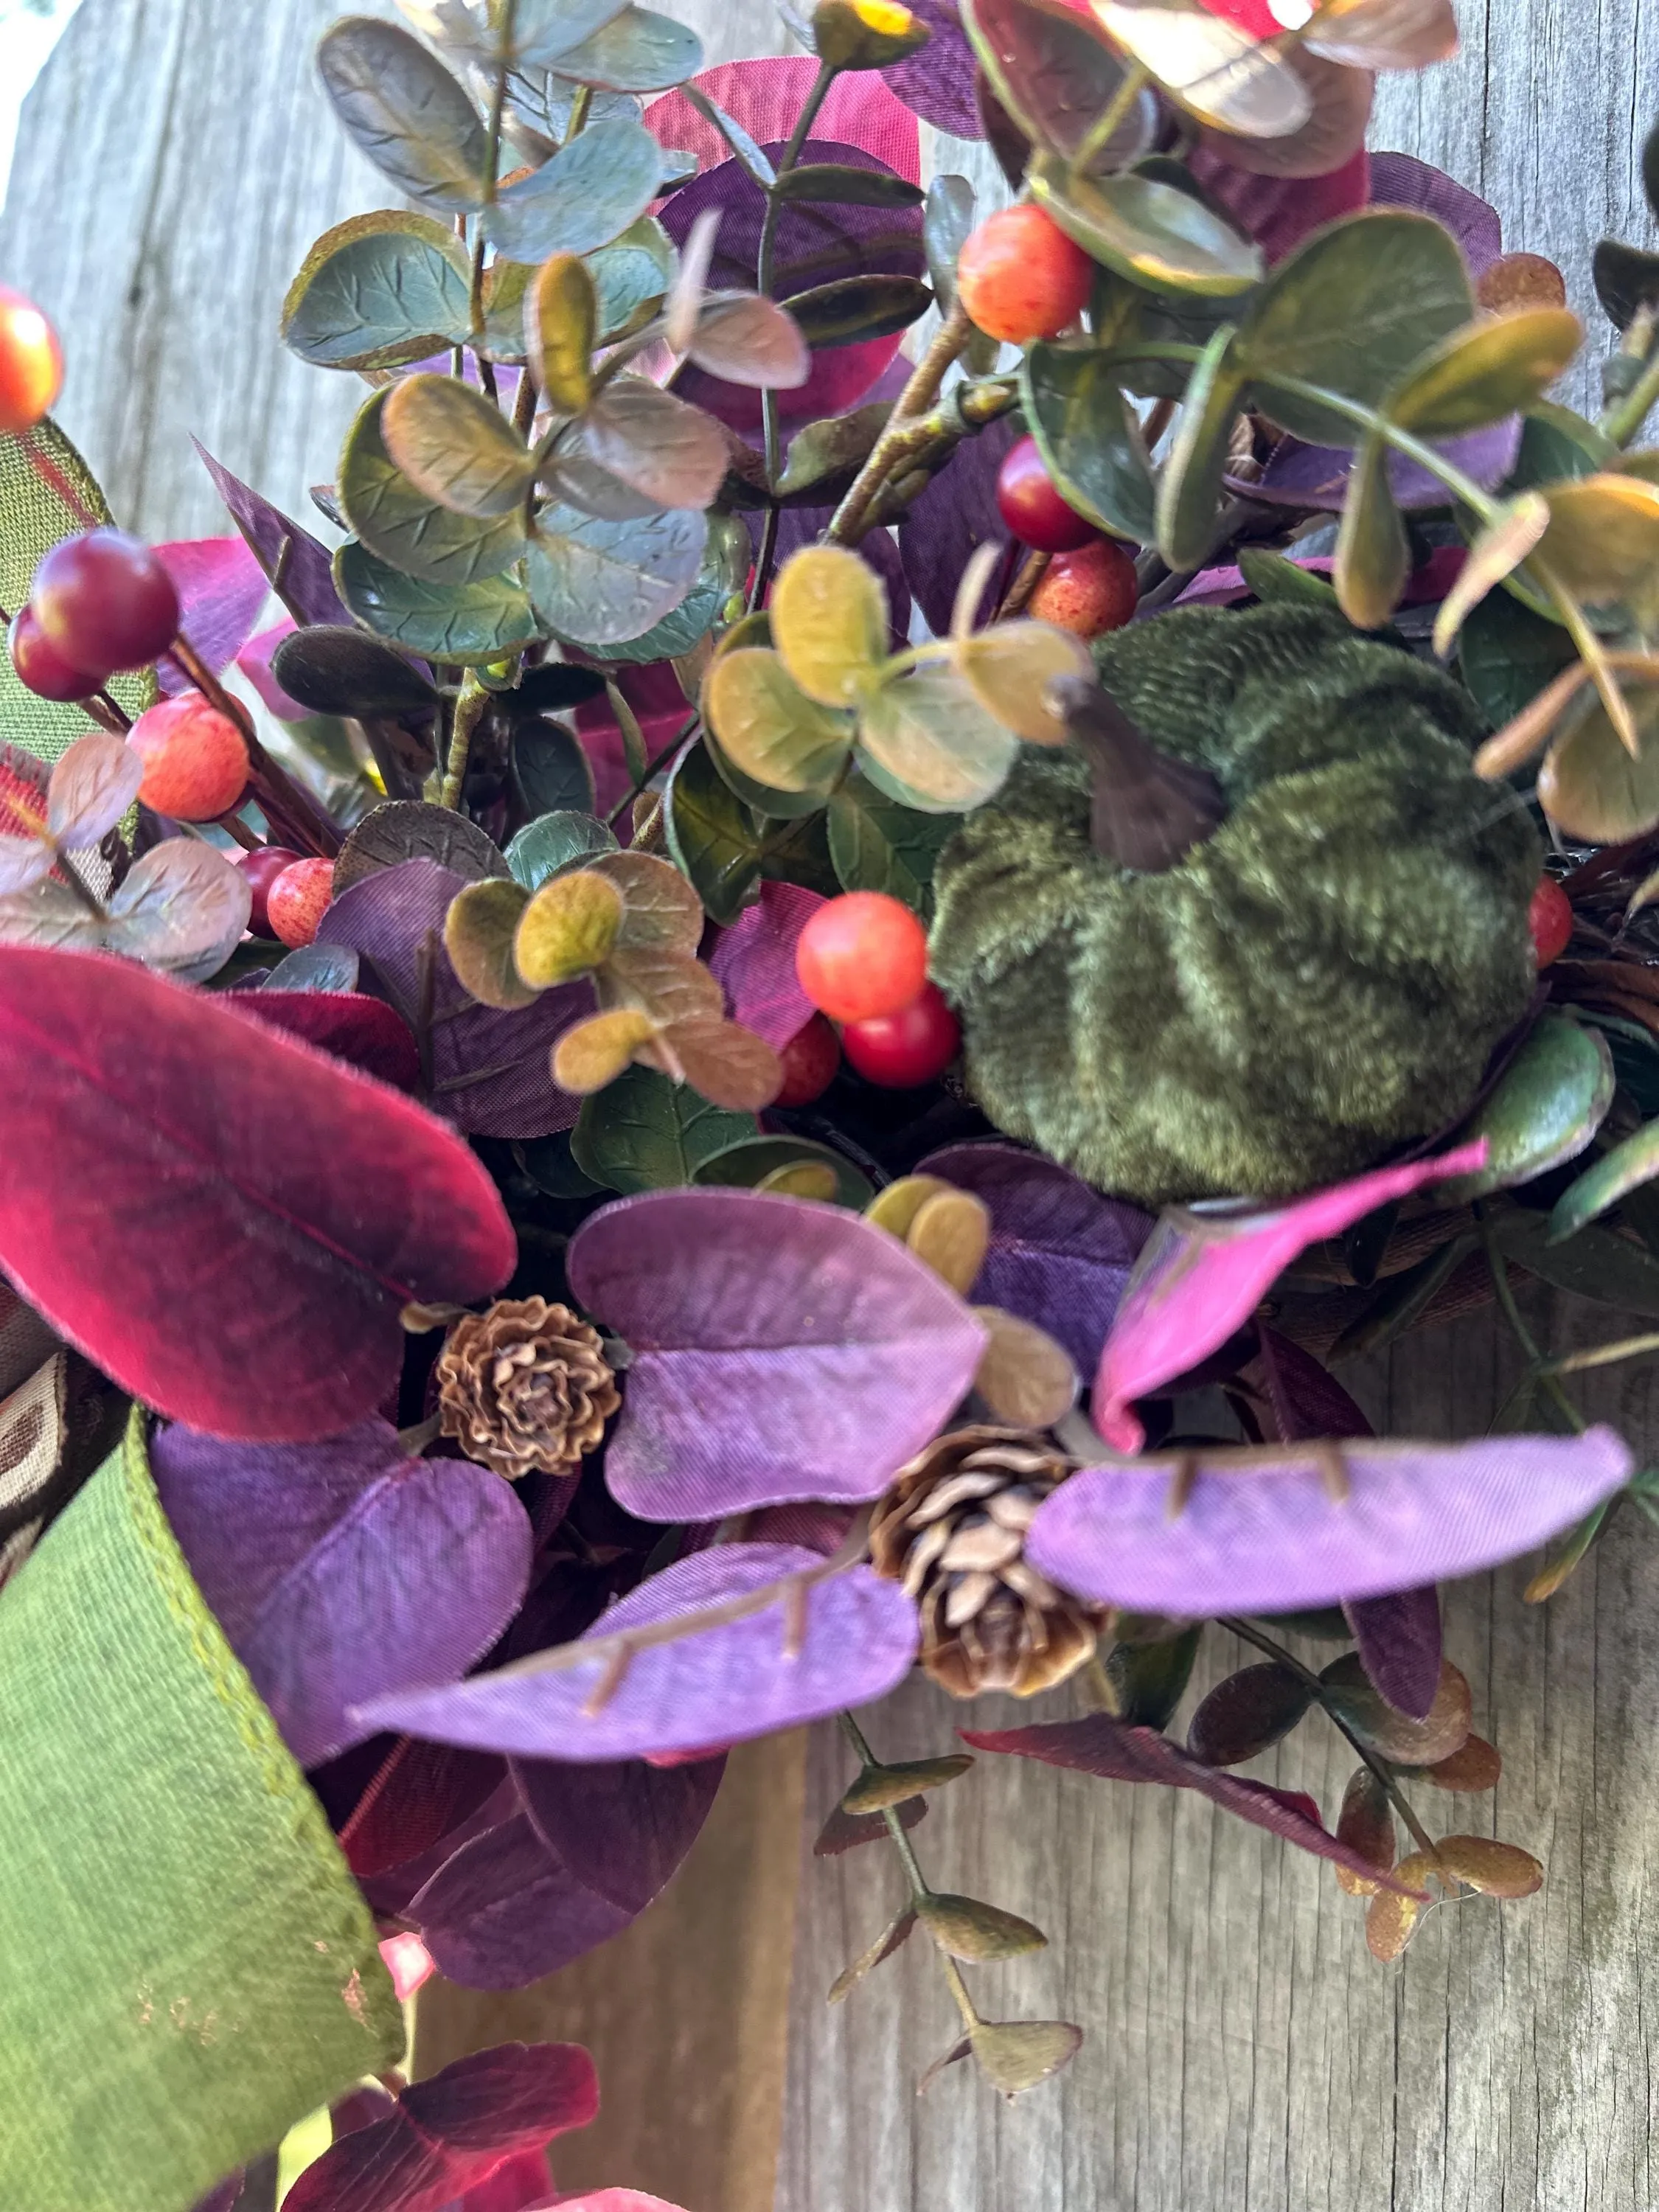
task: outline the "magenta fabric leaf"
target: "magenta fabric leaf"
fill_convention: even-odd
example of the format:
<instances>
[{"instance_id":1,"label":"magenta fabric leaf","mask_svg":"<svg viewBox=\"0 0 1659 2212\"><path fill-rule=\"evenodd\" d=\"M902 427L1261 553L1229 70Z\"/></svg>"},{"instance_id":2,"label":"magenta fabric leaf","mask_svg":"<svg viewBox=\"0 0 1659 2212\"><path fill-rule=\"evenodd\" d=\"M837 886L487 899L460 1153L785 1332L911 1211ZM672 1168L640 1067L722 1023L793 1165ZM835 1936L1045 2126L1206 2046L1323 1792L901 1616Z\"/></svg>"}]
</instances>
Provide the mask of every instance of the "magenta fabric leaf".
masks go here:
<instances>
[{"instance_id":1,"label":"magenta fabric leaf","mask_svg":"<svg viewBox=\"0 0 1659 2212\"><path fill-rule=\"evenodd\" d=\"M249 639L236 656L236 665L255 689L266 708L278 720L295 723L307 719L309 711L291 697L278 683L272 671L272 656L276 647L296 629L291 617L286 617Z\"/></svg>"},{"instance_id":2,"label":"magenta fabric leaf","mask_svg":"<svg viewBox=\"0 0 1659 2212\"><path fill-rule=\"evenodd\" d=\"M265 1446L228 1443L173 1424L156 1431L150 1462L162 1503L198 1583L301 1766L318 1765L374 1732L347 1719L349 1709L392 1689L457 1680L495 1643L523 1601L532 1553L530 1524L509 1484L465 1460L410 1458L390 1424L375 1418L322 1443Z\"/></svg>"},{"instance_id":3,"label":"magenta fabric leaf","mask_svg":"<svg viewBox=\"0 0 1659 2212\"><path fill-rule=\"evenodd\" d=\"M556 2135L589 2124L599 2108L597 2077L589 2054L578 2045L513 2043L472 2054L404 2090L391 2114L336 2142L296 2179L284 2201L284 2212L438 2212L488 2179L507 2159L540 2149Z\"/></svg>"},{"instance_id":4,"label":"magenta fabric leaf","mask_svg":"<svg viewBox=\"0 0 1659 2212\"><path fill-rule=\"evenodd\" d=\"M240 535L159 544L154 549L179 592L182 631L198 656L215 674L222 672L246 644L270 591L267 577L251 546ZM157 665L157 682L163 695L173 696L193 687L181 668L165 655Z\"/></svg>"},{"instance_id":5,"label":"magenta fabric leaf","mask_svg":"<svg viewBox=\"0 0 1659 2212\"><path fill-rule=\"evenodd\" d=\"M758 899L721 933L708 963L725 990L730 1015L781 1051L817 1011L799 985L795 965L797 940L811 915L827 902L822 896L793 884L768 881L762 885Z\"/></svg>"},{"instance_id":6,"label":"magenta fabric leaf","mask_svg":"<svg viewBox=\"0 0 1659 2212\"><path fill-rule=\"evenodd\" d=\"M562 2212L683 2212L683 2209L650 2194L626 2188L607 2188L599 2191L552 2200Z\"/></svg>"},{"instance_id":7,"label":"magenta fabric leaf","mask_svg":"<svg viewBox=\"0 0 1659 2212\"><path fill-rule=\"evenodd\" d=\"M950 1146L921 1160L917 1172L935 1175L980 1198L991 1212L991 1241L973 1296L1039 1326L1064 1346L1083 1375L1092 1371L1139 1255L1153 1227L1152 1218L1123 1200L1105 1197L1079 1178L1040 1154L996 1140Z\"/></svg>"},{"instance_id":8,"label":"magenta fabric leaf","mask_svg":"<svg viewBox=\"0 0 1659 2212\"><path fill-rule=\"evenodd\" d=\"M1102 1712L1078 1720L994 1731L960 1730L962 1740L978 1750L1007 1753L1106 1778L1197 1790L1230 1812L1313 1854L1408 1895L1421 1894L1379 1870L1326 1831L1309 1798L1209 1766L1156 1729L1132 1726Z\"/></svg>"},{"instance_id":9,"label":"magenta fabric leaf","mask_svg":"<svg viewBox=\"0 0 1659 2212\"><path fill-rule=\"evenodd\" d=\"M678 1561L629 1593L575 1644L448 1687L382 1698L356 1717L368 1723L527 1758L599 1762L731 1744L868 1702L887 1692L907 1673L920 1640L916 1610L902 1589L863 1566L801 1584L824 1564L816 1553L781 1546L741 1544L717 1547ZM669 1621L686 1628L675 1640L643 1644L629 1656L617 1680L614 1637ZM695 1629L693 1615L744 1600L765 1601L742 1617ZM570 1655L599 1638L594 1657L565 1664Z\"/></svg>"},{"instance_id":10,"label":"magenta fabric leaf","mask_svg":"<svg viewBox=\"0 0 1659 2212\"><path fill-rule=\"evenodd\" d=\"M1426 214L1449 229L1462 246L1473 276L1478 280L1503 253L1502 221L1496 209L1440 169L1404 153L1382 152L1370 155L1370 204L1401 207Z\"/></svg>"},{"instance_id":11,"label":"magenta fabric leaf","mask_svg":"<svg viewBox=\"0 0 1659 2212\"><path fill-rule=\"evenodd\" d=\"M192 441L230 515L267 576L274 574L288 545L283 586L284 602L308 624L349 624L351 620L334 586L331 558L325 546L210 455L198 441Z\"/></svg>"},{"instance_id":12,"label":"magenta fabric leaf","mask_svg":"<svg viewBox=\"0 0 1659 2212\"><path fill-rule=\"evenodd\" d=\"M894 1237L843 1209L748 1190L709 1188L648 1192L601 1209L580 1228L568 1252L568 1280L577 1299L631 1347L622 1416L607 1449L606 1481L621 1504L644 1520L694 1522L803 1498L854 1502L877 1498L896 1470L932 1440L973 1382L986 1334L963 1301Z\"/></svg>"},{"instance_id":13,"label":"magenta fabric leaf","mask_svg":"<svg viewBox=\"0 0 1659 2212\"><path fill-rule=\"evenodd\" d=\"M1042 1573L1093 1601L1180 1615L1288 1611L1379 1596L1495 1567L1571 1526L1626 1482L1632 1467L1629 1449L1613 1430L1596 1426L1581 1437L1507 1436L1452 1445L1358 1438L1340 1447L1349 1495L1334 1498L1315 1455L1292 1447L1259 1447L1243 1468L1218 1450L1208 1468L1200 1455L1185 1506L1170 1520L1170 1494L1184 1463L1178 1454L1085 1470L1061 1485L1040 1507L1027 1539L1027 1555Z\"/></svg>"},{"instance_id":14,"label":"magenta fabric leaf","mask_svg":"<svg viewBox=\"0 0 1659 2212\"><path fill-rule=\"evenodd\" d=\"M1366 1675L1378 1692L1397 1710L1417 1720L1427 1717L1439 1686L1442 1659L1442 1622L1437 1589L1431 1585L1378 1596L1348 1600L1344 1607Z\"/></svg>"},{"instance_id":15,"label":"magenta fabric leaf","mask_svg":"<svg viewBox=\"0 0 1659 2212\"><path fill-rule=\"evenodd\" d=\"M954 0L908 0L909 10L928 27L933 35L926 48L880 72L890 89L908 108L935 129L962 139L978 140L985 136L975 96L976 64Z\"/></svg>"},{"instance_id":16,"label":"magenta fabric leaf","mask_svg":"<svg viewBox=\"0 0 1659 2212\"><path fill-rule=\"evenodd\" d=\"M565 2203L555 2190L546 2152L538 2150L515 2154L501 2163L484 2181L474 2186L445 2209L445 2212L548 2212L548 2208Z\"/></svg>"},{"instance_id":17,"label":"magenta fabric leaf","mask_svg":"<svg viewBox=\"0 0 1659 2212\"><path fill-rule=\"evenodd\" d=\"M1196 1366L1248 1321L1273 1282L1308 1245L1338 1235L1370 1212L1435 1182L1470 1172L1485 1163L1485 1139L1432 1158L1384 1168L1268 1211L1166 1208L1142 1252L1101 1355L1091 1408L1094 1425L1113 1449L1133 1452L1144 1443L1144 1429L1131 1404Z\"/></svg>"},{"instance_id":18,"label":"magenta fabric leaf","mask_svg":"<svg viewBox=\"0 0 1659 2212\"><path fill-rule=\"evenodd\" d=\"M548 991L522 1011L501 1012L479 1005L463 990L444 949L442 933L447 908L467 879L423 857L377 871L349 886L325 913L316 942L350 947L373 967L365 975L418 1034L422 950L429 943L434 967L433 1017L430 1036L432 1088L424 1103L471 1133L501 1138L533 1138L573 1126L579 1104L553 1084L550 1050L562 1031L592 1010L592 993L585 982Z\"/></svg>"},{"instance_id":19,"label":"magenta fabric leaf","mask_svg":"<svg viewBox=\"0 0 1659 2212\"><path fill-rule=\"evenodd\" d=\"M415 1039L404 1018L384 1001L361 993L272 988L226 994L222 1003L259 1023L298 1037L398 1089L412 1094L420 1089L420 1059Z\"/></svg>"}]
</instances>

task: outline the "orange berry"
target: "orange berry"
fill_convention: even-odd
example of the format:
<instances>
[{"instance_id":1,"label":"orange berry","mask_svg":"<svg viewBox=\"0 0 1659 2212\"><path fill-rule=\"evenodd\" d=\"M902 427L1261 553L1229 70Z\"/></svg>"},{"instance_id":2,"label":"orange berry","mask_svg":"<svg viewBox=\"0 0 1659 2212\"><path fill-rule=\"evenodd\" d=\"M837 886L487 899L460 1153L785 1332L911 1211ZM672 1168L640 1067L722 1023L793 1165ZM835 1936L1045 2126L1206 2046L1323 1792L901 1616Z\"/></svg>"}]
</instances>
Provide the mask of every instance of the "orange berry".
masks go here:
<instances>
[{"instance_id":1,"label":"orange berry","mask_svg":"<svg viewBox=\"0 0 1659 2212\"><path fill-rule=\"evenodd\" d=\"M146 709L129 732L128 741L146 762L139 800L157 812L183 822L213 820L230 811L240 801L248 781L249 761L246 741L235 724L196 692L188 692Z\"/></svg>"},{"instance_id":2,"label":"orange berry","mask_svg":"<svg viewBox=\"0 0 1659 2212\"><path fill-rule=\"evenodd\" d=\"M56 400L62 385L63 361L58 338L47 318L23 295L0 286L0 434L21 434L42 419Z\"/></svg>"},{"instance_id":3,"label":"orange berry","mask_svg":"<svg viewBox=\"0 0 1659 2212\"><path fill-rule=\"evenodd\" d=\"M313 942L333 895L333 863L325 858L313 857L297 860L279 873L270 886L266 897L266 915L270 929L281 942L293 950Z\"/></svg>"},{"instance_id":4,"label":"orange berry","mask_svg":"<svg viewBox=\"0 0 1659 2212\"><path fill-rule=\"evenodd\" d=\"M961 248L957 272L959 300L973 323L989 336L1018 344L1057 335L1074 323L1090 299L1097 265L1038 206L1022 203L991 216L971 234Z\"/></svg>"},{"instance_id":5,"label":"orange berry","mask_svg":"<svg viewBox=\"0 0 1659 2212\"><path fill-rule=\"evenodd\" d=\"M1133 561L1122 545L1115 540L1100 538L1083 547L1054 556L1033 593L1027 610L1031 617L1088 640L1128 623L1138 603L1139 586Z\"/></svg>"}]
</instances>

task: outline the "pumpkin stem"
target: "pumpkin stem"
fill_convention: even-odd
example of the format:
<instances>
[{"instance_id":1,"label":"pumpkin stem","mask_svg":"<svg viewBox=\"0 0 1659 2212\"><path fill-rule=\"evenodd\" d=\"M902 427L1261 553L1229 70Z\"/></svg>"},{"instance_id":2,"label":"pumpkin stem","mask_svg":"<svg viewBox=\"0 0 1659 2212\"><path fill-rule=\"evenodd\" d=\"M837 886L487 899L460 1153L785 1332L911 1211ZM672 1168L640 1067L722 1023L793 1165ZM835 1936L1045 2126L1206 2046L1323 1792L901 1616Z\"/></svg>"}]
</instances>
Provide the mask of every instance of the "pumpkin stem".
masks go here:
<instances>
[{"instance_id":1,"label":"pumpkin stem","mask_svg":"<svg viewBox=\"0 0 1659 2212\"><path fill-rule=\"evenodd\" d=\"M1108 692L1081 677L1066 677L1054 683L1052 694L1066 722L1069 738L1090 760L1092 777L1091 842L1096 851L1135 873L1165 872L1218 830L1228 813L1218 782L1208 770L1173 759L1154 746Z\"/></svg>"}]
</instances>

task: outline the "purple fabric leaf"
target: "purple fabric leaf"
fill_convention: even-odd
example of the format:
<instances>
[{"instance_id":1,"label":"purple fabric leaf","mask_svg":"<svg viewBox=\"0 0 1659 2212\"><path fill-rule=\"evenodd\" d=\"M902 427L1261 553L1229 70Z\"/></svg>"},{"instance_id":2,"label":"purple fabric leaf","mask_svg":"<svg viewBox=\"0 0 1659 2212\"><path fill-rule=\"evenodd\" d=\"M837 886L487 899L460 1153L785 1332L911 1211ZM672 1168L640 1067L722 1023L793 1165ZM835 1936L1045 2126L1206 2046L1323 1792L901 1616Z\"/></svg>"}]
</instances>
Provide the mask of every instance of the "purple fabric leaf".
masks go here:
<instances>
[{"instance_id":1,"label":"purple fabric leaf","mask_svg":"<svg viewBox=\"0 0 1659 2212\"><path fill-rule=\"evenodd\" d=\"M1158 1730L1129 1725L1102 1712L1083 1719L996 1731L961 1730L962 1740L979 1750L1007 1753L1107 1778L1194 1790L1238 1816L1303 1849L1405 1894L1419 1895L1337 1840L1311 1814L1308 1798L1206 1765Z\"/></svg>"},{"instance_id":2,"label":"purple fabric leaf","mask_svg":"<svg viewBox=\"0 0 1659 2212\"><path fill-rule=\"evenodd\" d=\"M1422 1720L1430 1713L1439 1686L1442 1660L1442 1625L1437 1589L1431 1585L1375 1597L1349 1600L1343 1607L1368 1679L1389 1705L1413 1719Z\"/></svg>"},{"instance_id":3,"label":"purple fabric leaf","mask_svg":"<svg viewBox=\"0 0 1659 2212\"><path fill-rule=\"evenodd\" d=\"M1371 167L1363 147L1338 168L1313 178L1264 176L1240 167L1227 155L1228 141L1218 135L1206 135L1188 158L1193 175L1225 209L1236 224L1259 244L1270 264L1282 260L1316 229L1365 205L1371 191Z\"/></svg>"},{"instance_id":4,"label":"purple fabric leaf","mask_svg":"<svg viewBox=\"0 0 1659 2212\"><path fill-rule=\"evenodd\" d=\"M1337 513L1346 499L1355 457L1352 450L1310 445L1287 434L1275 449L1260 478L1249 482L1228 478L1233 489L1250 498L1287 507ZM1493 489L1508 477L1518 455L1522 426L1519 416L1512 416L1458 437L1432 441L1443 457L1486 489ZM1397 453L1389 457L1389 477L1397 504L1410 511L1444 507L1449 497L1443 483L1419 464Z\"/></svg>"},{"instance_id":5,"label":"purple fabric leaf","mask_svg":"<svg viewBox=\"0 0 1659 2212\"><path fill-rule=\"evenodd\" d=\"M1042 1328L1066 1350L1083 1375L1092 1372L1137 1258L1153 1227L1152 1218L1124 1201L1106 1197L1042 1154L996 1140L951 1145L920 1162L917 1172L937 1176L981 1199L992 1214L990 1244L973 1295Z\"/></svg>"},{"instance_id":6,"label":"purple fabric leaf","mask_svg":"<svg viewBox=\"0 0 1659 2212\"><path fill-rule=\"evenodd\" d=\"M906 514L896 532L903 568L915 598L934 636L946 635L957 586L969 559L981 543L994 542L1006 550L1011 542L995 502L996 480L1003 461L1021 433L1012 419L1004 416L962 444Z\"/></svg>"},{"instance_id":7,"label":"purple fabric leaf","mask_svg":"<svg viewBox=\"0 0 1659 2212\"><path fill-rule=\"evenodd\" d=\"M376 1873L360 1876L360 1884L374 1911L383 1916L406 1917L410 1902L465 1845L514 1817L518 1806L517 1790L505 1759L447 1746L418 1744L416 1749L485 1760L501 1778L479 1804L414 1857L405 1857Z\"/></svg>"},{"instance_id":8,"label":"purple fabric leaf","mask_svg":"<svg viewBox=\"0 0 1659 2212\"><path fill-rule=\"evenodd\" d=\"M1448 173L1407 154L1384 152L1370 155L1370 204L1395 206L1425 213L1449 230L1461 245L1473 276L1477 279L1503 254L1502 223L1498 210L1477 195L1457 183Z\"/></svg>"},{"instance_id":9,"label":"purple fabric leaf","mask_svg":"<svg viewBox=\"0 0 1659 2212\"><path fill-rule=\"evenodd\" d=\"M768 881L762 885L758 899L732 926L721 931L708 964L724 988L731 1016L781 1051L817 1011L798 981L795 963L797 941L810 916L827 902L822 896L793 884Z\"/></svg>"},{"instance_id":10,"label":"purple fabric leaf","mask_svg":"<svg viewBox=\"0 0 1659 2212\"><path fill-rule=\"evenodd\" d=\"M907 107L935 129L962 139L980 140L985 137L975 94L976 64L954 0L908 0L910 9L933 32L929 44L919 52L881 71L889 88Z\"/></svg>"},{"instance_id":11,"label":"purple fabric leaf","mask_svg":"<svg viewBox=\"0 0 1659 2212\"><path fill-rule=\"evenodd\" d=\"M1027 1539L1027 1555L1042 1573L1091 1601L1177 1615L1291 1611L1386 1595L1495 1567L1571 1526L1626 1482L1632 1465L1628 1447L1610 1428L1595 1427L1582 1437L1506 1436L1452 1445L1357 1438L1340 1447L1349 1494L1334 1499L1313 1455L1286 1448L1281 1462L1272 1446L1258 1448L1243 1469L1219 1451L1207 1464L1200 1455L1187 1503L1171 1521L1171 1486L1194 1462L1177 1454L1084 1470L1060 1486L1039 1509Z\"/></svg>"},{"instance_id":12,"label":"purple fabric leaf","mask_svg":"<svg viewBox=\"0 0 1659 2212\"><path fill-rule=\"evenodd\" d=\"M592 1010L592 988L583 982L545 992L530 1007L503 1012L473 1001L455 976L441 940L445 915L466 878L424 857L377 871L351 885L328 908L316 942L349 946L373 965L364 975L364 987L381 992L418 1035L422 947L430 939L434 964L430 1045L433 1088L422 1102L471 1133L506 1139L544 1136L573 1125L580 1103L553 1085L550 1051L562 1032Z\"/></svg>"},{"instance_id":13,"label":"purple fabric leaf","mask_svg":"<svg viewBox=\"0 0 1659 2212\"><path fill-rule=\"evenodd\" d=\"M580 1304L626 1340L632 1350L621 1419L607 1449L606 1481L619 1502L644 1520L693 1522L802 1498L857 1502L878 1497L896 1471L932 1440L970 1386L983 1352L986 1334L959 1297L896 1239L847 1210L750 1190L710 1188L649 1192L604 1207L579 1229L566 1255L569 1284Z\"/></svg>"},{"instance_id":14,"label":"purple fabric leaf","mask_svg":"<svg viewBox=\"0 0 1659 2212\"><path fill-rule=\"evenodd\" d=\"M1340 1234L1364 1215L1432 1182L1472 1171L1485 1163L1486 1139L1436 1158L1381 1169L1273 1209L1228 1212L1225 1206L1165 1209L1139 1258L1101 1356L1091 1410L1095 1426L1114 1449L1134 1451L1145 1439L1131 1403L1194 1367L1248 1322L1272 1283L1308 1245Z\"/></svg>"},{"instance_id":15,"label":"purple fabric leaf","mask_svg":"<svg viewBox=\"0 0 1659 2212\"><path fill-rule=\"evenodd\" d=\"M283 599L308 624L351 625L351 620L334 586L330 555L323 544L216 461L197 440L192 441L227 508L268 577L275 574L286 541L289 548L283 575Z\"/></svg>"},{"instance_id":16,"label":"purple fabric leaf","mask_svg":"<svg viewBox=\"0 0 1659 2212\"><path fill-rule=\"evenodd\" d=\"M1260 1359L1279 1442L1298 1443L1314 1439L1369 1437L1375 1433L1369 1420L1346 1390L1310 1353L1284 1334L1264 1325L1259 1328Z\"/></svg>"},{"instance_id":17,"label":"purple fabric leaf","mask_svg":"<svg viewBox=\"0 0 1659 2212\"><path fill-rule=\"evenodd\" d=\"M576 1646L766 1592L771 1601L740 1618L635 1650L617 1682L609 1647L574 1666L550 1666L545 1656L442 1689L403 1692L358 1713L360 1722L529 1758L599 1762L732 1744L872 1700L891 1689L908 1670L920 1640L916 1609L900 1587L861 1565L803 1588L797 1578L823 1566L818 1554L796 1547L744 1544L716 1547L678 1561L620 1601Z\"/></svg>"},{"instance_id":18,"label":"purple fabric leaf","mask_svg":"<svg viewBox=\"0 0 1659 2212\"><path fill-rule=\"evenodd\" d=\"M222 671L246 643L270 592L269 581L252 549L240 536L160 544L153 549L179 589L181 604L181 630L198 656L215 674ZM157 666L158 684L166 696L193 688L179 665L165 655Z\"/></svg>"},{"instance_id":19,"label":"purple fabric leaf","mask_svg":"<svg viewBox=\"0 0 1659 2212\"><path fill-rule=\"evenodd\" d=\"M396 1687L455 1680L495 1644L523 1600L530 1568L530 1526L507 1483L465 1461L408 1458L389 1423L373 1419L319 1444L231 1444L173 1424L156 1433L150 1462L163 1505L198 1582L301 1765L319 1765L373 1732L348 1720L348 1709Z\"/></svg>"}]
</instances>

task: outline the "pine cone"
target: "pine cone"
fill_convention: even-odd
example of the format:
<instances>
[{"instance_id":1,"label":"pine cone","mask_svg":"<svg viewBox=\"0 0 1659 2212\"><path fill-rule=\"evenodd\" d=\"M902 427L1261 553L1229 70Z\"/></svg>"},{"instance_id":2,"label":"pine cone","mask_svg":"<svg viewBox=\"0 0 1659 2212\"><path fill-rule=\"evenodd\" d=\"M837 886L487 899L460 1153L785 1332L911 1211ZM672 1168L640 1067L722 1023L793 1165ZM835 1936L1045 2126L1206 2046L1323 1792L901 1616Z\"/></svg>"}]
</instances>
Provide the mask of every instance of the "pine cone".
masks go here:
<instances>
[{"instance_id":1,"label":"pine cone","mask_svg":"<svg viewBox=\"0 0 1659 2212\"><path fill-rule=\"evenodd\" d=\"M1105 1615L1058 1589L1024 1559L1024 1536L1040 1503L1072 1470L1072 1463L1041 1434L1017 1429L976 1425L945 1435L900 1473L873 1512L870 1535L872 1562L878 1574L900 1582L918 1603L922 1622L921 1662L929 1674L958 1698L998 1689L1026 1697L1055 1686L1087 1662Z\"/></svg>"},{"instance_id":2,"label":"pine cone","mask_svg":"<svg viewBox=\"0 0 1659 2212\"><path fill-rule=\"evenodd\" d=\"M599 1443L606 1420L621 1403L612 1373L603 1356L599 1334L565 1306L534 1298L498 1301L483 1316L468 1316L453 1328L437 1363L441 1434L458 1439L467 1456L512 1480L532 1472L566 1473Z\"/></svg>"}]
</instances>

